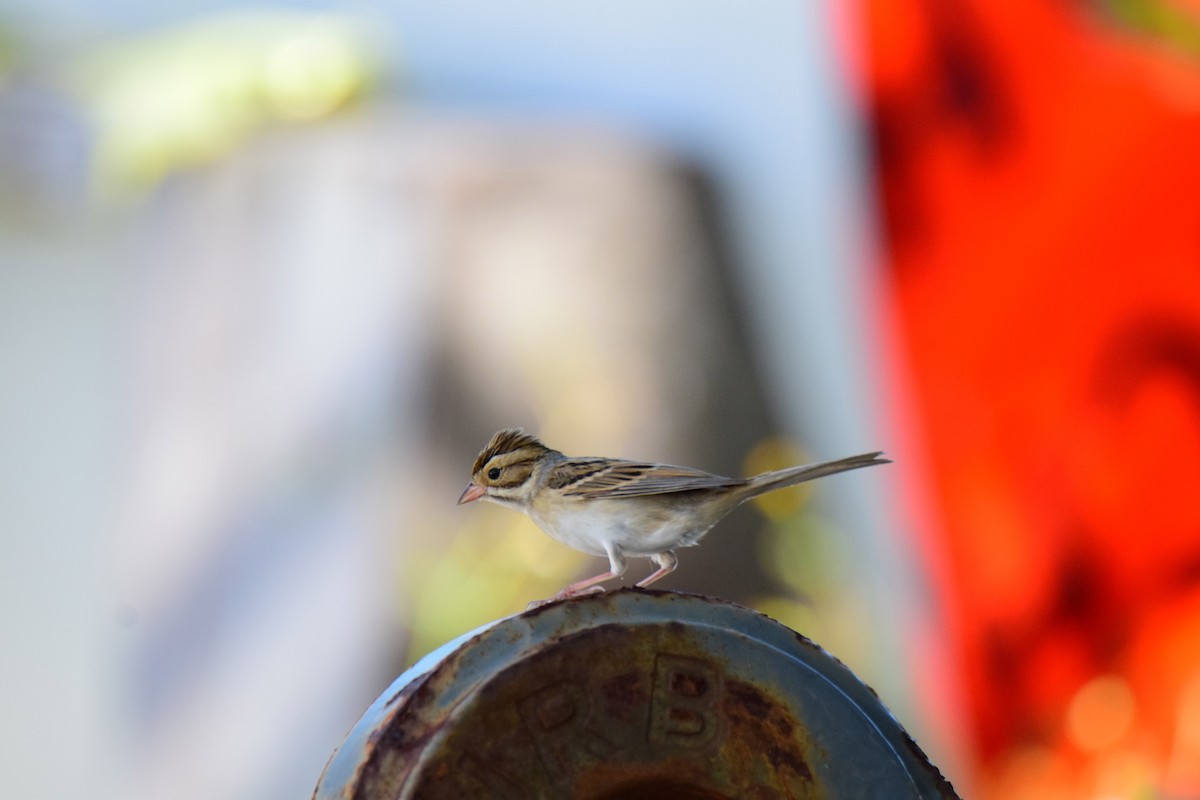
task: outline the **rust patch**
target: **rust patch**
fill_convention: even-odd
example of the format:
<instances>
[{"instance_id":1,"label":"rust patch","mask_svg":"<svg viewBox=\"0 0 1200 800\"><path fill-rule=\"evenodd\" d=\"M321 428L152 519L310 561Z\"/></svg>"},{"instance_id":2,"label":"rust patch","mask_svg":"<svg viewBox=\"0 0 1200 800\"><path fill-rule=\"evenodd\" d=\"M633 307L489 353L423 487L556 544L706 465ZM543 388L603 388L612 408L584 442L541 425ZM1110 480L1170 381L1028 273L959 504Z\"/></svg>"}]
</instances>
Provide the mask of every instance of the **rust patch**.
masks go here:
<instances>
[{"instance_id":1,"label":"rust patch","mask_svg":"<svg viewBox=\"0 0 1200 800\"><path fill-rule=\"evenodd\" d=\"M676 694L693 698L703 696L708 690L708 682L701 676L684 673L675 673L671 675L670 688Z\"/></svg>"},{"instance_id":2,"label":"rust patch","mask_svg":"<svg viewBox=\"0 0 1200 800\"><path fill-rule=\"evenodd\" d=\"M633 671L621 673L603 682L599 687L605 703L605 710L611 715L626 722L630 722L645 716L645 709L649 702L648 678L639 672Z\"/></svg>"},{"instance_id":3,"label":"rust patch","mask_svg":"<svg viewBox=\"0 0 1200 800\"><path fill-rule=\"evenodd\" d=\"M746 714L760 721L760 724L771 726L777 735L784 738L792 738L796 726L782 704L769 701L766 696L752 685L739 681L730 681L726 688L730 703L738 704Z\"/></svg>"},{"instance_id":4,"label":"rust patch","mask_svg":"<svg viewBox=\"0 0 1200 800\"><path fill-rule=\"evenodd\" d=\"M722 705L723 715L736 727L737 735L749 753L764 754L776 771L788 771L814 789L815 776L805 752L812 746L798 734L800 727L785 704L770 698L758 688L742 681L727 680Z\"/></svg>"},{"instance_id":5,"label":"rust patch","mask_svg":"<svg viewBox=\"0 0 1200 800\"><path fill-rule=\"evenodd\" d=\"M398 793L416 758L440 725L413 725L405 720L410 713L417 719L420 711L432 701L436 695L428 686L430 676L426 676L416 686L410 685L395 698L402 701L396 707L400 712L386 724L375 731L370 740L371 749L362 770L361 777L354 799L383 797Z\"/></svg>"},{"instance_id":6,"label":"rust patch","mask_svg":"<svg viewBox=\"0 0 1200 800\"><path fill-rule=\"evenodd\" d=\"M735 704L749 716L761 719L767 717L771 711L771 707L764 696L755 687L740 681L730 681L727 685L726 690L730 697L730 703Z\"/></svg>"}]
</instances>

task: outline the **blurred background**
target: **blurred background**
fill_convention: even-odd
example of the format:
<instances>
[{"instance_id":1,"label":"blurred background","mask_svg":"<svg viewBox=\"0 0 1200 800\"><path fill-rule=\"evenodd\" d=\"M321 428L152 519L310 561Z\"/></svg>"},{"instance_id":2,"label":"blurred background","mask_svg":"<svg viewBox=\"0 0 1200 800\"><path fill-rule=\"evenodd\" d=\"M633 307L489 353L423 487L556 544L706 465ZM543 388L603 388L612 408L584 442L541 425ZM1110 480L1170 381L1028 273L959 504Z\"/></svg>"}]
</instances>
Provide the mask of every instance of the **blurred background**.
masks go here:
<instances>
[{"instance_id":1,"label":"blurred background","mask_svg":"<svg viewBox=\"0 0 1200 800\"><path fill-rule=\"evenodd\" d=\"M497 507L455 507L475 454L496 429L520 424L568 454L628 456L738 474L883 448L896 463L775 495L730 517L660 585L751 604L819 642L869 682L965 796L985 798L1200 798L1200 5L1190 0L864 1L742 4L657 0L569 6L547 1L364 4L6 0L0 12L0 773L11 798L279 798L308 796L329 754L367 705L404 667L443 642L605 566L546 538L521 516ZM626 584L652 569L634 561Z\"/></svg>"}]
</instances>

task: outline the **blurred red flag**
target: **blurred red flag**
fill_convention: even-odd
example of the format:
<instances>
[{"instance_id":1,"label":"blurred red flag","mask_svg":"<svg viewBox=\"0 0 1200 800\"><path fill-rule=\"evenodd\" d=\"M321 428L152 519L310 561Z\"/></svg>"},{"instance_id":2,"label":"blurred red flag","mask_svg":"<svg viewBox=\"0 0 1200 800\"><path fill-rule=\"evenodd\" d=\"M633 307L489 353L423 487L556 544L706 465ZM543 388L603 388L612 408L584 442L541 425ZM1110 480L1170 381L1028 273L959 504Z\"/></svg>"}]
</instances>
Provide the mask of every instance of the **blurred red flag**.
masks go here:
<instances>
[{"instance_id":1,"label":"blurred red flag","mask_svg":"<svg viewBox=\"0 0 1200 800\"><path fill-rule=\"evenodd\" d=\"M979 0L869 0L865 16L868 51L863 87L873 127L890 271L947 538L952 596L984 797L1131 795L1155 792L1200 797L1200 5L1168 2L986 2Z\"/></svg>"}]
</instances>

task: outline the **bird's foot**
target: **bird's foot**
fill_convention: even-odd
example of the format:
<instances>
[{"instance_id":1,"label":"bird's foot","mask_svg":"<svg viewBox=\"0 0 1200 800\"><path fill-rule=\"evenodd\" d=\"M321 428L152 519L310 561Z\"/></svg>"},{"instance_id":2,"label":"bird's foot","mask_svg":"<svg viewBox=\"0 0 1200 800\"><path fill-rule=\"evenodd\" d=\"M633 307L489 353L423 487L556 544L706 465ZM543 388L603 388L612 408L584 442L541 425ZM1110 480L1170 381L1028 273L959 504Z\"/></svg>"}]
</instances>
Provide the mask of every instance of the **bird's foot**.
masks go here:
<instances>
[{"instance_id":1,"label":"bird's foot","mask_svg":"<svg viewBox=\"0 0 1200 800\"><path fill-rule=\"evenodd\" d=\"M555 602L585 595L601 593L605 592L604 586L594 585L575 590L564 590L549 598L545 599L532 601L527 605L526 610L527 611Z\"/></svg>"}]
</instances>

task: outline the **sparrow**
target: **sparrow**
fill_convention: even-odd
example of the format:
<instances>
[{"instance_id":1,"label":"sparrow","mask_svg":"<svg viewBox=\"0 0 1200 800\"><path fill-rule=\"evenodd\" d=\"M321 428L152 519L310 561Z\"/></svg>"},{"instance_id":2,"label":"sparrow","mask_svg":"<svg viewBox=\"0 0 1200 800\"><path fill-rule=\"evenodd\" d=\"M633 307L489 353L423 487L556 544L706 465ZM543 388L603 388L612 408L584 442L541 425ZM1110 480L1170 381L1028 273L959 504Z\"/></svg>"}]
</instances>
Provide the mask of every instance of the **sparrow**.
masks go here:
<instances>
[{"instance_id":1,"label":"sparrow","mask_svg":"<svg viewBox=\"0 0 1200 800\"><path fill-rule=\"evenodd\" d=\"M641 589L671 573L678 564L676 549L696 545L713 526L738 505L761 494L841 472L890 462L880 451L769 472L745 478L728 478L687 467L600 457L568 457L518 428L498 431L478 455L471 468L471 480L457 501L460 505L482 499L523 512L546 534L569 547L608 559L610 570L566 586L552 601L604 589L597 585L624 574L628 556L650 557L658 569L636 584Z\"/></svg>"}]
</instances>

